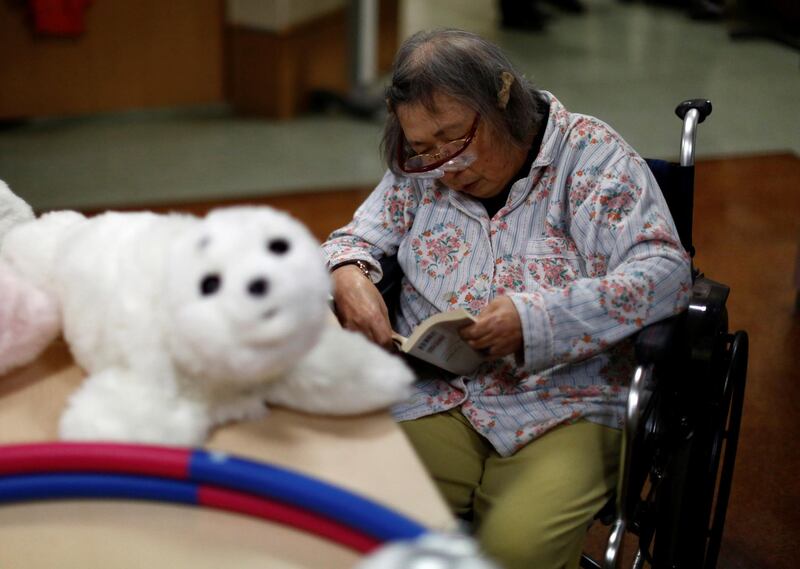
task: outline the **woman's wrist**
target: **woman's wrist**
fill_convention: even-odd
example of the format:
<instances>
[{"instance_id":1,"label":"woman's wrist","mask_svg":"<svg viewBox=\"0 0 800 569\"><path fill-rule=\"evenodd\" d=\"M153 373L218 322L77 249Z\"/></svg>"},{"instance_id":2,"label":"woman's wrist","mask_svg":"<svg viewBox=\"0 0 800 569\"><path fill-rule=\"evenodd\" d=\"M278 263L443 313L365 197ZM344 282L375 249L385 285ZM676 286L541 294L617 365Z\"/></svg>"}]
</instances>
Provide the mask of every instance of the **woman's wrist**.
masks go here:
<instances>
[{"instance_id":1,"label":"woman's wrist","mask_svg":"<svg viewBox=\"0 0 800 569\"><path fill-rule=\"evenodd\" d=\"M330 270L331 274L341 268L348 266L352 267L358 270L361 274L372 282L371 273L372 269L367 263L362 260L351 260L335 265Z\"/></svg>"}]
</instances>

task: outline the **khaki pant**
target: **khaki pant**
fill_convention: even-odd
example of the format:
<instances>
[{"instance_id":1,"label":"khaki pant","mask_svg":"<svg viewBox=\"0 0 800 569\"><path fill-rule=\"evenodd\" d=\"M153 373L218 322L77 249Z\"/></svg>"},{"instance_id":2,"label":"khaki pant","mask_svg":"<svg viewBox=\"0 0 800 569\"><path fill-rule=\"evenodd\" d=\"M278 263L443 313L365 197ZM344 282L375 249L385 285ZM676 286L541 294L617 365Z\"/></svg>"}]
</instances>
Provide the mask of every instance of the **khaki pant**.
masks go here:
<instances>
[{"instance_id":1,"label":"khaki pant","mask_svg":"<svg viewBox=\"0 0 800 569\"><path fill-rule=\"evenodd\" d=\"M472 519L483 550L507 569L570 569L578 567L582 543L589 524L608 499L616 485L621 435L620 431L585 421L557 428L532 442L510 457L500 457L487 440L477 433L457 408L450 411L400 423L455 514Z\"/></svg>"}]
</instances>

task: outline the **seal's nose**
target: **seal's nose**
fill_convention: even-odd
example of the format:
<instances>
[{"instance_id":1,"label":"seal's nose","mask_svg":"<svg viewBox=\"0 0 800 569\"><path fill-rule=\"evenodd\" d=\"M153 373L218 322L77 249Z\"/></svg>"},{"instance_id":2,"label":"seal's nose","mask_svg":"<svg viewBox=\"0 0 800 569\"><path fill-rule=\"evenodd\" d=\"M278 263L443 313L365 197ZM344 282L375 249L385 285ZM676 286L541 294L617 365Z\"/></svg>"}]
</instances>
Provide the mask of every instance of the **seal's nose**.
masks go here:
<instances>
[{"instance_id":1,"label":"seal's nose","mask_svg":"<svg viewBox=\"0 0 800 569\"><path fill-rule=\"evenodd\" d=\"M260 277L249 282L247 288L248 293L252 296L256 297L260 297L264 296L268 293L269 287L269 282L266 278Z\"/></svg>"}]
</instances>

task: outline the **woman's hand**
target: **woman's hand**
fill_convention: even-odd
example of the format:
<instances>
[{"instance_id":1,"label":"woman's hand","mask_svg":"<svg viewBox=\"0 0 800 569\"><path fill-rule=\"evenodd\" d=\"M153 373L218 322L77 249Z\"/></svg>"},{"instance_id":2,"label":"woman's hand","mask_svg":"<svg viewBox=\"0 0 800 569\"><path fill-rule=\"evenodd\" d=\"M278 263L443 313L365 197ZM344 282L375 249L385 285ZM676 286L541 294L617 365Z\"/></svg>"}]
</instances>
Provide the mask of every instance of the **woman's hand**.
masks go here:
<instances>
[{"instance_id":1,"label":"woman's hand","mask_svg":"<svg viewBox=\"0 0 800 569\"><path fill-rule=\"evenodd\" d=\"M334 270L331 275L334 285L334 299L337 316L341 325L346 329L361 332L371 341L389 350L393 350L392 333L387 307L380 293L374 284L354 265L345 265Z\"/></svg>"},{"instance_id":2,"label":"woman's hand","mask_svg":"<svg viewBox=\"0 0 800 569\"><path fill-rule=\"evenodd\" d=\"M478 315L475 322L461 329L460 334L472 348L483 351L493 358L497 358L521 352L523 345L522 323L518 313L511 299L506 296L499 296L490 302Z\"/></svg>"}]
</instances>

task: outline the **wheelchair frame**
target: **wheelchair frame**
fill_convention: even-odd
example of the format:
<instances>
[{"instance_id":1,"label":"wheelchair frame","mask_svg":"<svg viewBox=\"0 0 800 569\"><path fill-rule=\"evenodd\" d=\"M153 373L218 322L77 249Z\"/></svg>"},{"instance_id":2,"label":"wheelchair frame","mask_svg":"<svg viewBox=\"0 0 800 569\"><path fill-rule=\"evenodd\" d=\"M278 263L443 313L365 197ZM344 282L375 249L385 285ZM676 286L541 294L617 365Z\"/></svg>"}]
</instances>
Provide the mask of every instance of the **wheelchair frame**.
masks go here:
<instances>
[{"instance_id":1,"label":"wheelchair frame","mask_svg":"<svg viewBox=\"0 0 800 569\"><path fill-rule=\"evenodd\" d=\"M639 569L646 563L655 568L715 568L717 563L731 487L742 412L748 353L748 336L744 330L729 334L726 305L730 287L704 277L693 268L693 291L687 312L644 328L636 338L636 367L628 396L617 491L612 504L600 516L611 525L602 564L583 554L581 566L587 569L620 567L625 532L636 534L639 540L631 567ZM648 160L670 207L684 247L694 256L691 239L694 157L697 127L711 112L711 101L696 99L682 102L675 111L683 120L680 165Z\"/></svg>"}]
</instances>

